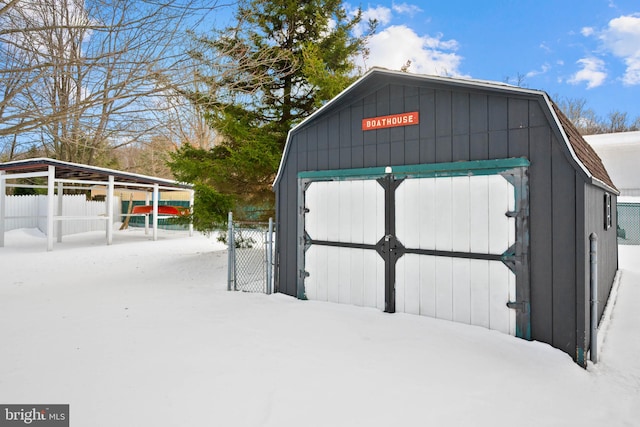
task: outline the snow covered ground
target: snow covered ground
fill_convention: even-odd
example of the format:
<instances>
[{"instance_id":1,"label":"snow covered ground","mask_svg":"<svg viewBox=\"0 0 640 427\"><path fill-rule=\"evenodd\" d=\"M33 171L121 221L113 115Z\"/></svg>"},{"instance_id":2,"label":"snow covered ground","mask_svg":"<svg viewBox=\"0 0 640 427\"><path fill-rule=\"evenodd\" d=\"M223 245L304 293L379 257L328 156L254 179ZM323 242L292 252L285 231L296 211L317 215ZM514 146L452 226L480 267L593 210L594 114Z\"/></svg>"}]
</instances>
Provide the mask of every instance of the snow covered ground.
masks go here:
<instances>
[{"instance_id":1,"label":"snow covered ground","mask_svg":"<svg viewBox=\"0 0 640 427\"><path fill-rule=\"evenodd\" d=\"M6 234L6 246L0 250L0 404L69 404L72 427L155 426L514 426L640 426L640 338L640 247L620 247L621 283L598 363L583 371L565 354L539 342L528 342L485 329L422 317L327 303L300 301L281 295L270 296L226 291L226 251L213 237L161 231L159 240L154 242L140 230L116 231L113 245L105 246L104 232L69 236L47 253L45 237L34 230L16 230Z\"/></svg>"}]
</instances>

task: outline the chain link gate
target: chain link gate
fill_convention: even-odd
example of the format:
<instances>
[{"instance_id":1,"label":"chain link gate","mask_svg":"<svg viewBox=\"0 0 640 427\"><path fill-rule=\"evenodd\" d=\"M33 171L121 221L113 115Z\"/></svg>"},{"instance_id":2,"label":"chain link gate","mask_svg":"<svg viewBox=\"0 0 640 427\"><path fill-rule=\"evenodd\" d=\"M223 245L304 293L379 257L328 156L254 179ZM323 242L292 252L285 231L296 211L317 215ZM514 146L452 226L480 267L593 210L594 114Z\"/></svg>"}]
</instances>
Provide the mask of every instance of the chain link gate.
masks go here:
<instances>
[{"instance_id":1,"label":"chain link gate","mask_svg":"<svg viewBox=\"0 0 640 427\"><path fill-rule=\"evenodd\" d=\"M271 294L273 281L273 223L271 218L268 223L246 222L234 223L231 211L228 218L227 242L228 248L228 290Z\"/></svg>"}]
</instances>

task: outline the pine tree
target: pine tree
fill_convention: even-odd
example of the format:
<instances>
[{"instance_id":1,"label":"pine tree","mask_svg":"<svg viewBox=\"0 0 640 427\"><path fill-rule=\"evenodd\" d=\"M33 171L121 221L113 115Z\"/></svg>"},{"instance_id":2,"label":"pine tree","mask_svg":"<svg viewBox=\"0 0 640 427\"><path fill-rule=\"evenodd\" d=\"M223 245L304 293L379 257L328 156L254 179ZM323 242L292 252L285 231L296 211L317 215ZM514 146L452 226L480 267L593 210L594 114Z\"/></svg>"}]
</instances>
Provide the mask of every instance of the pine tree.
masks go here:
<instances>
[{"instance_id":1,"label":"pine tree","mask_svg":"<svg viewBox=\"0 0 640 427\"><path fill-rule=\"evenodd\" d=\"M365 31L358 31L363 17L360 10L350 15L339 0L246 0L238 6L233 25L215 33L212 37L198 37L191 56L199 62L199 76L207 90L190 92L186 94L204 113L208 122L220 137L218 145L209 150L183 147L172 156L170 165L177 177L209 185L212 189L228 198L240 216L262 218L273 214L273 195L271 188L289 130L359 77L360 71L355 65L354 58L366 55L366 41L375 29L375 22L369 22ZM187 166L190 162L204 162L197 175L184 172L195 169Z\"/></svg>"}]
</instances>

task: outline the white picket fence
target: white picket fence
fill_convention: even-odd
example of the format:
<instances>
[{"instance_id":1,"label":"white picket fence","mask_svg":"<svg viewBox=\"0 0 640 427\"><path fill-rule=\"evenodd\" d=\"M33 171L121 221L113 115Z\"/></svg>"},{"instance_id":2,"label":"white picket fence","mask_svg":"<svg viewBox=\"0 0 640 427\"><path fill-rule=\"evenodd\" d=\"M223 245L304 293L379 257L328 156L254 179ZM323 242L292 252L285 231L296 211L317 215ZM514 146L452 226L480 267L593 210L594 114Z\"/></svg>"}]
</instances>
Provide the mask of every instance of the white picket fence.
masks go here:
<instances>
[{"instance_id":1,"label":"white picket fence","mask_svg":"<svg viewBox=\"0 0 640 427\"><path fill-rule=\"evenodd\" d=\"M6 196L5 231L23 228L37 228L47 235L47 195L21 195L19 196ZM85 195L64 195L62 205L62 216L106 216L106 201L93 201L87 200ZM62 234L67 235L92 231L106 230L106 220L99 219L93 220L84 220L77 220L55 221L54 225L57 227L62 226ZM120 221L120 200L117 196L114 201L114 222ZM56 198L56 207L58 202Z\"/></svg>"}]
</instances>

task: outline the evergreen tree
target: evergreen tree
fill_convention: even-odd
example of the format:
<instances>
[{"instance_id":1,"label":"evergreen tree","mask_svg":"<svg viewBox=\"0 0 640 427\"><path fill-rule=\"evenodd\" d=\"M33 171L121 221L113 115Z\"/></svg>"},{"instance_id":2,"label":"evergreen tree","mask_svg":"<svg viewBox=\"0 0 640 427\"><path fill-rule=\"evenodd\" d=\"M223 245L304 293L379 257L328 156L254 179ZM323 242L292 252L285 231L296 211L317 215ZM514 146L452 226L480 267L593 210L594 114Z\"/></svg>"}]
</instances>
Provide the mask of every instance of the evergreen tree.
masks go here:
<instances>
[{"instance_id":1,"label":"evergreen tree","mask_svg":"<svg viewBox=\"0 0 640 427\"><path fill-rule=\"evenodd\" d=\"M185 146L171 156L170 166L177 178L207 185L230 201L241 217L264 218L273 214L273 195L271 188L289 130L360 76L353 62L358 55L366 56L366 40L375 30L375 22L369 22L365 32L357 31L363 17L360 10L350 16L339 0L246 0L241 2L235 15L234 25L217 32L211 37L197 37L192 56L199 64L199 77L207 89L186 94L204 113L209 124L219 135L218 145L209 150ZM192 162L201 162L201 166L193 167Z\"/></svg>"}]
</instances>

